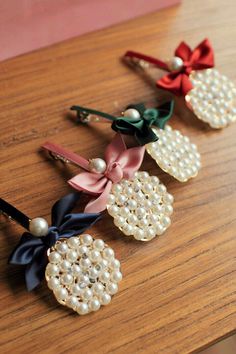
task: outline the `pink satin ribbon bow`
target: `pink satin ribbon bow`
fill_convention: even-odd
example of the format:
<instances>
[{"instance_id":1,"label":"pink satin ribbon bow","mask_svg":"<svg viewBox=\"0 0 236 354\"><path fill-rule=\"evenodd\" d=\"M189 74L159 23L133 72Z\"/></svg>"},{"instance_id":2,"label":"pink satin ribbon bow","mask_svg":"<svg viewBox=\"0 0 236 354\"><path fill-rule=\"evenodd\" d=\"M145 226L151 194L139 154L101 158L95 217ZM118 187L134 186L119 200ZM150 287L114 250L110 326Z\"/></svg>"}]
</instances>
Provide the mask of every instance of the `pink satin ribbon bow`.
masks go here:
<instances>
[{"instance_id":1,"label":"pink satin ribbon bow","mask_svg":"<svg viewBox=\"0 0 236 354\"><path fill-rule=\"evenodd\" d=\"M142 163L146 147L142 146L127 149L122 136L118 133L107 147L105 151L105 161L107 166L105 173L87 172L83 172L70 179L68 182L72 187L78 190L83 191L96 197L89 201L84 210L87 213L93 213L100 212L106 209L107 200L113 184L119 182L122 178L129 179L133 177L134 173L138 170ZM88 161L73 153L68 153L66 150L59 147L54 144L47 143L42 146L51 152L67 159L87 170L89 169ZM82 163L80 163L80 159L82 159Z\"/></svg>"},{"instance_id":2,"label":"pink satin ribbon bow","mask_svg":"<svg viewBox=\"0 0 236 354\"><path fill-rule=\"evenodd\" d=\"M164 76L156 82L157 87L167 90L178 96L185 95L193 88L191 82L189 78L191 71L196 70L201 70L214 67L214 52L212 47L208 39L204 39L193 51L185 42L181 42L175 51L175 56L181 58L183 61L183 66L180 70L176 70L171 72ZM141 59L150 63L157 67L166 71L170 71L168 64L158 59L138 53L129 51L125 55L125 57Z\"/></svg>"}]
</instances>

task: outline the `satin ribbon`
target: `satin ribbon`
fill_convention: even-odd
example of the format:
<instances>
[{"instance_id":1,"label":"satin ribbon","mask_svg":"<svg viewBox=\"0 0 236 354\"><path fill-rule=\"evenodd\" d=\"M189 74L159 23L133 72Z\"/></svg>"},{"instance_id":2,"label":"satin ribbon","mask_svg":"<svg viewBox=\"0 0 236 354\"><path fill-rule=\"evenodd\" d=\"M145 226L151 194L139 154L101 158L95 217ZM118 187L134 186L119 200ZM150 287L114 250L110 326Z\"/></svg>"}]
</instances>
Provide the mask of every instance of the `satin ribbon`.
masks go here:
<instances>
[{"instance_id":1,"label":"satin ribbon","mask_svg":"<svg viewBox=\"0 0 236 354\"><path fill-rule=\"evenodd\" d=\"M158 140L157 136L151 128L153 125L163 129L167 121L171 116L173 112L174 102L173 100L155 108L151 108L147 109L144 104L140 103L141 104L130 105L126 108L133 108L137 110L140 114L140 118L120 117L116 117L102 112L79 106L72 106L71 109L77 111L78 120L80 121L90 114L94 114L103 117L113 122L111 126L113 130L122 134L131 135L135 138L139 145L144 145L148 143L154 142Z\"/></svg>"},{"instance_id":2,"label":"satin ribbon","mask_svg":"<svg viewBox=\"0 0 236 354\"><path fill-rule=\"evenodd\" d=\"M194 70L202 70L214 67L214 54L213 49L208 39L204 39L193 51L185 42L181 42L175 51L175 55L183 60L183 67L179 70L175 70L164 76L159 80L157 82L157 87L167 90L178 96L185 95L193 88L192 84L189 78L190 73ZM166 71L170 71L167 63L149 56L146 56L136 52L128 51L125 55L125 57L132 58L140 59L148 62Z\"/></svg>"},{"instance_id":3,"label":"satin ribbon","mask_svg":"<svg viewBox=\"0 0 236 354\"><path fill-rule=\"evenodd\" d=\"M47 257L47 250L54 245L55 245L56 241L62 238L69 238L73 236L76 236L82 233L100 219L101 215L97 213L86 214L82 213L70 213L79 199L80 193L76 192L67 195L59 200L53 205L51 213L51 227L49 227L48 234L43 237L36 237L26 231L22 236L19 242L9 258L9 263L12 264L25 266L25 277L27 289L30 291L34 289L42 280L44 278L45 268L48 262Z\"/></svg>"},{"instance_id":4,"label":"satin ribbon","mask_svg":"<svg viewBox=\"0 0 236 354\"><path fill-rule=\"evenodd\" d=\"M81 173L69 180L68 183L74 188L94 196L85 207L85 212L93 213L100 212L106 209L107 199L113 184L119 182L122 178L129 179L133 177L134 173L138 170L142 163L145 151L145 147L136 147L127 149L127 148L121 135L117 133L110 144L106 148L105 153L106 171L103 173L98 173L89 171ZM66 159L70 160L70 156L73 156L73 162L77 165L87 170L90 169L81 165L80 162L81 157L73 153L67 151L59 146L48 142L43 145L43 148Z\"/></svg>"},{"instance_id":5,"label":"satin ribbon","mask_svg":"<svg viewBox=\"0 0 236 354\"><path fill-rule=\"evenodd\" d=\"M174 101L172 100L162 105L157 108L146 108L144 104L140 104L132 105L128 106L127 109L132 108L136 109L140 114L140 118L132 119L128 117L119 117L112 123L112 127L115 131L119 131L120 133L134 136L139 145L144 145L158 140L158 136L154 132L151 127L154 126L163 129L167 121L169 120L173 113Z\"/></svg>"}]
</instances>

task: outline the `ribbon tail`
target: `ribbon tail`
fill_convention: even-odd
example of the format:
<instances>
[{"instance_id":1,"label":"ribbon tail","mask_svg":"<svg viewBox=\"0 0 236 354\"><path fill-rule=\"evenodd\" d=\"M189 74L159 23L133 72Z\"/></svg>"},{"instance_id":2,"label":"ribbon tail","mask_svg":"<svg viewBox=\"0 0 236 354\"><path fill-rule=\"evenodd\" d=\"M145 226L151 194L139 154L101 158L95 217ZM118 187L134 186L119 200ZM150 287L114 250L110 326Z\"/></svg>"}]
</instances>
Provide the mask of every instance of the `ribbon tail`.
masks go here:
<instances>
[{"instance_id":1,"label":"ribbon tail","mask_svg":"<svg viewBox=\"0 0 236 354\"><path fill-rule=\"evenodd\" d=\"M106 162L110 164L111 163L117 161L117 160L122 152L126 150L126 146L121 134L119 133L117 133L110 144L107 147L105 151L105 158Z\"/></svg>"},{"instance_id":2,"label":"ribbon tail","mask_svg":"<svg viewBox=\"0 0 236 354\"><path fill-rule=\"evenodd\" d=\"M175 56L179 57L184 61L189 61L190 58L192 54L192 50L191 49L187 44L186 42L182 41L178 46L175 51Z\"/></svg>"},{"instance_id":3,"label":"ribbon tail","mask_svg":"<svg viewBox=\"0 0 236 354\"><path fill-rule=\"evenodd\" d=\"M174 72L167 75L166 75L157 81L156 85L160 88L166 90L167 90L178 96L181 96L182 94L181 88L182 86L182 73Z\"/></svg>"},{"instance_id":4,"label":"ribbon tail","mask_svg":"<svg viewBox=\"0 0 236 354\"><path fill-rule=\"evenodd\" d=\"M139 169L143 161L143 159L145 151L145 146L140 146L138 147L130 148L123 152L120 156L118 162L123 170L123 176L128 179L133 177L134 173Z\"/></svg>"},{"instance_id":5,"label":"ribbon tail","mask_svg":"<svg viewBox=\"0 0 236 354\"><path fill-rule=\"evenodd\" d=\"M102 174L95 173L89 172L82 172L68 181L69 184L74 188L78 190L87 192L88 194L97 195L102 193L104 189L107 182L107 178Z\"/></svg>"},{"instance_id":6,"label":"ribbon tail","mask_svg":"<svg viewBox=\"0 0 236 354\"><path fill-rule=\"evenodd\" d=\"M147 127L146 130L145 134L139 134L139 132L136 132L135 134L135 138L139 145L142 146L146 145L146 144L154 142L158 140L158 137L152 129L151 127Z\"/></svg>"},{"instance_id":7,"label":"ribbon tail","mask_svg":"<svg viewBox=\"0 0 236 354\"><path fill-rule=\"evenodd\" d=\"M210 42L208 39L205 39L195 48L192 54L191 61L193 70L199 70L214 67L214 52Z\"/></svg>"},{"instance_id":8,"label":"ribbon tail","mask_svg":"<svg viewBox=\"0 0 236 354\"><path fill-rule=\"evenodd\" d=\"M80 213L76 214L70 214L66 216L65 221L61 226L59 230L60 232L60 238L69 238L73 236L75 236L82 233L87 229L95 224L101 218L101 214L99 213L86 213L88 214L83 213Z\"/></svg>"},{"instance_id":9,"label":"ribbon tail","mask_svg":"<svg viewBox=\"0 0 236 354\"><path fill-rule=\"evenodd\" d=\"M84 210L84 212L89 213L98 213L104 211L106 208L108 196L111 190L112 185L112 181L109 180L104 190L101 195L97 198L90 201L87 205Z\"/></svg>"},{"instance_id":10,"label":"ribbon tail","mask_svg":"<svg viewBox=\"0 0 236 354\"><path fill-rule=\"evenodd\" d=\"M21 238L19 242L11 254L8 260L9 264L20 265L25 265L30 264L34 256L37 251L43 244L42 240L33 236L29 233L24 233Z\"/></svg>"},{"instance_id":11,"label":"ribbon tail","mask_svg":"<svg viewBox=\"0 0 236 354\"><path fill-rule=\"evenodd\" d=\"M66 214L70 213L73 208L74 208L80 197L80 194L82 193L74 192L65 196L59 200L53 205L51 215L52 221L52 225L56 226L58 227L62 222Z\"/></svg>"},{"instance_id":12,"label":"ribbon tail","mask_svg":"<svg viewBox=\"0 0 236 354\"><path fill-rule=\"evenodd\" d=\"M47 257L45 253L45 249L43 246L39 251L38 249L37 255L35 255L34 259L31 263L26 266L25 273L25 278L27 289L28 291L32 291L34 289L40 284L44 277L46 265L48 264Z\"/></svg>"}]
</instances>

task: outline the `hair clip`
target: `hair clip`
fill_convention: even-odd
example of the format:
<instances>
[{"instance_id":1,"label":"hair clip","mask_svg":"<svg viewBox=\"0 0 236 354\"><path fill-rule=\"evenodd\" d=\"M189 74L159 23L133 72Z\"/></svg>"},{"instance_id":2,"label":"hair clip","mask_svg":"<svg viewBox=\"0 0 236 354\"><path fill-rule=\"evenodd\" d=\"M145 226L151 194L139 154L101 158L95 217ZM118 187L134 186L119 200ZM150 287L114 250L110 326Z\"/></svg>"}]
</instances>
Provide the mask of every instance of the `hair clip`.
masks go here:
<instances>
[{"instance_id":1,"label":"hair clip","mask_svg":"<svg viewBox=\"0 0 236 354\"><path fill-rule=\"evenodd\" d=\"M174 101L172 100L156 108L147 108L141 103L128 106L122 114L122 117L116 117L102 112L79 106L72 106L71 109L77 112L78 120L83 123L105 121L107 120L112 121L112 129L126 135L132 135L139 145L145 145L146 150L156 162L160 168L181 182L185 182L189 179L196 176L201 166L200 155L195 144L192 144L187 136L184 136L177 130L172 129L171 126L166 124L172 115L173 111Z\"/></svg>"},{"instance_id":2,"label":"hair clip","mask_svg":"<svg viewBox=\"0 0 236 354\"><path fill-rule=\"evenodd\" d=\"M52 290L58 302L72 309L82 315L99 309L101 305L106 305L110 303L112 295L118 291L117 283L122 279L122 275L120 271L120 262L114 258L114 251L105 244L103 240L99 239L94 239L88 234L82 234L85 230L96 223L102 216L98 213L93 213L89 214L81 213L70 213L79 199L81 193L75 192L63 197L54 204L51 211L51 226L49 227L47 222L44 218L38 217L31 219L1 198L0 201L0 210L3 214L16 221L28 231L23 234L19 242L9 258L9 263L12 264L25 266L25 277L27 288L31 292L43 279L45 275L48 287Z\"/></svg>"},{"instance_id":3,"label":"hair clip","mask_svg":"<svg viewBox=\"0 0 236 354\"><path fill-rule=\"evenodd\" d=\"M172 206L173 200L173 196L166 191L166 187L162 184L156 176L151 176L145 171L138 171L143 159L145 148L141 147L127 148L121 135L117 133L113 140L107 147L105 151L105 159L98 158L87 160L76 154L72 153L57 145L48 142L43 145L43 148L49 151L51 155L58 159L67 160L87 171L79 174L68 181L73 188L82 191L94 196L85 208L85 212L99 212L107 209L108 213L114 218L114 224L127 236L132 235L135 239L143 241L148 241L152 239L156 236L164 233L171 223L170 216L173 210Z\"/></svg>"},{"instance_id":4,"label":"hair clip","mask_svg":"<svg viewBox=\"0 0 236 354\"><path fill-rule=\"evenodd\" d=\"M145 69L150 64L169 73L156 82L157 87L168 91L178 96L185 96L185 101L187 105L195 114L198 118L207 123L214 128L222 128L236 120L236 86L227 77L221 74L214 67L214 54L213 49L208 39L204 39L193 51L185 42L181 42L175 51L175 55L172 59L165 62L155 58L132 51L128 51L124 56Z\"/></svg>"}]
</instances>

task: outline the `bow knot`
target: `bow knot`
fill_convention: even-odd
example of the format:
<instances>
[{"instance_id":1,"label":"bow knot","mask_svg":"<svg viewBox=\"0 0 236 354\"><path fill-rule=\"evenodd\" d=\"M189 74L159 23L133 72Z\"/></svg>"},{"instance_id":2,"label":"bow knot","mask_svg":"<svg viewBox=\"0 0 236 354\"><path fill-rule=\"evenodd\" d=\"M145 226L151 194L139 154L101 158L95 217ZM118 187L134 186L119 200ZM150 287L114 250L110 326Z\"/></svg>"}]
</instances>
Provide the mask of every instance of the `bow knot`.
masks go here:
<instances>
[{"instance_id":1,"label":"bow knot","mask_svg":"<svg viewBox=\"0 0 236 354\"><path fill-rule=\"evenodd\" d=\"M123 170L118 162L112 162L108 167L105 173L105 176L114 183L118 183L123 177Z\"/></svg>"},{"instance_id":2,"label":"bow knot","mask_svg":"<svg viewBox=\"0 0 236 354\"><path fill-rule=\"evenodd\" d=\"M18 244L9 258L9 263L26 266L25 273L26 284L28 290L32 290L40 283L44 276L45 269L47 262L47 250L53 246L61 238L69 238L80 234L90 226L91 226L100 218L100 214L86 214L82 213L74 214L70 214L70 212L74 207L79 198L80 193L70 193L56 202L53 206L51 211L52 225L49 229L47 235L43 237L36 237L26 231L22 236Z\"/></svg>"},{"instance_id":3,"label":"bow knot","mask_svg":"<svg viewBox=\"0 0 236 354\"><path fill-rule=\"evenodd\" d=\"M166 123L170 118L173 112L174 102L173 100L163 104L157 108L146 108L145 105L141 103L133 105L129 105L127 108L131 108L136 109L139 113L141 117L132 120L128 117L119 117L114 120L112 124L112 128L117 131L123 134L129 135L133 135L137 141L140 146L144 145L151 142L157 141L158 139L157 135L154 132L151 127L154 125L162 129L163 129Z\"/></svg>"},{"instance_id":4,"label":"bow knot","mask_svg":"<svg viewBox=\"0 0 236 354\"><path fill-rule=\"evenodd\" d=\"M145 150L145 147L136 147L127 149L121 134L117 134L112 141L107 147L105 151L105 160L108 167L104 174L91 172L82 172L73 178L68 182L73 188L84 191L95 196L87 205L84 212L98 212L102 211L106 208L107 200L109 194L113 183L118 183L123 178L130 179L139 168L142 162Z\"/></svg>"},{"instance_id":5,"label":"bow knot","mask_svg":"<svg viewBox=\"0 0 236 354\"><path fill-rule=\"evenodd\" d=\"M208 39L204 39L193 51L185 42L181 42L179 46L175 49L175 55L183 60L183 65L181 69L171 72L163 77L157 81L157 86L163 89L170 91L176 95L186 95L193 87L191 82L189 76L193 70L202 70L214 67L214 53L210 43Z\"/></svg>"}]
</instances>

